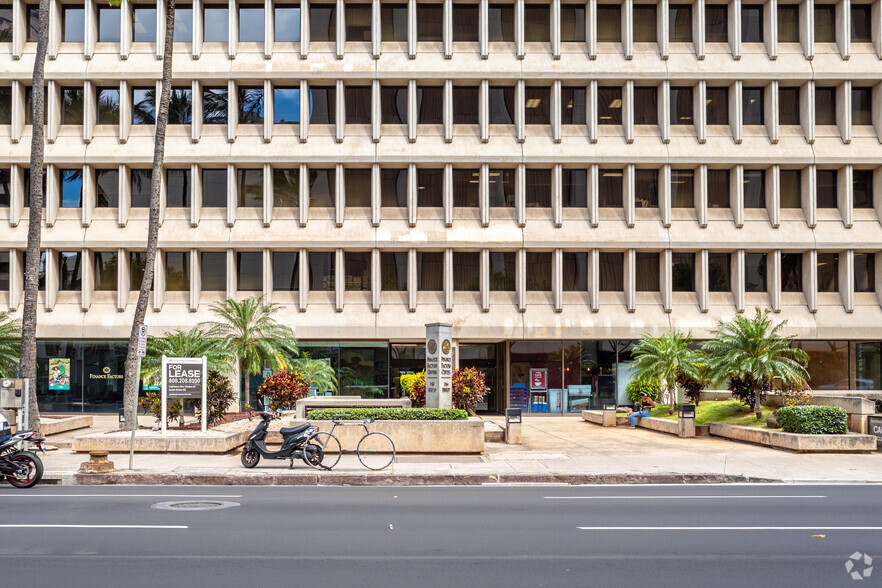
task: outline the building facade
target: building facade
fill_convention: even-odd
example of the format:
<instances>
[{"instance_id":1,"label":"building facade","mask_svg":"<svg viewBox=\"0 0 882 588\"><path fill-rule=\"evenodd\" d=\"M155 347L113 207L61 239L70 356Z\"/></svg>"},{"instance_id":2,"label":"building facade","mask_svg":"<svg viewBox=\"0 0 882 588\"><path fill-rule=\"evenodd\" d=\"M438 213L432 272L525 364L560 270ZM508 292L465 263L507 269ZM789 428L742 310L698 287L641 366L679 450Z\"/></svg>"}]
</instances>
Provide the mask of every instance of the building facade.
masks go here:
<instances>
[{"instance_id":1,"label":"building facade","mask_svg":"<svg viewBox=\"0 0 882 588\"><path fill-rule=\"evenodd\" d=\"M154 335L208 321L213 301L261 295L284 306L280 318L294 328L305 350L337 367L343 394L398 395L397 375L421 369L425 323L453 322L458 362L487 371L493 390L484 409L568 412L624 397L631 344L643 334L679 328L706 339L719 319L769 306L812 356L813 387L827 389L882 389L882 60L882 10L877 2L670 3L466 2L202 2L177 5L170 123L166 147L156 279L146 322ZM161 70L164 4L123 1L122 7L51 0L48 62L45 205L39 324L41 399L50 410L115 410L120 401L123 353L143 269L155 102ZM36 5L17 0L0 8L0 307L20 312L26 240L31 78L39 14ZM48 386L51 359L69 359L69 387Z\"/></svg>"}]
</instances>

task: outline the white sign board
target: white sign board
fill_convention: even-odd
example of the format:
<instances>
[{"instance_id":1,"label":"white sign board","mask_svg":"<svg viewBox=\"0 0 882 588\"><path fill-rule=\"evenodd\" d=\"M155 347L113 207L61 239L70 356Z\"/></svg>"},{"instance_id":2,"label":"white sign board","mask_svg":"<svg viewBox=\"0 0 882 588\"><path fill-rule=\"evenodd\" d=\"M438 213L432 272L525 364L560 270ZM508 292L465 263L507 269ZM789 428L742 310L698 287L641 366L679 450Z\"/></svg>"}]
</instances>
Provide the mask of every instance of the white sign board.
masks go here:
<instances>
[{"instance_id":1,"label":"white sign board","mask_svg":"<svg viewBox=\"0 0 882 588\"><path fill-rule=\"evenodd\" d=\"M141 358L146 357L147 342L147 338L148 334L147 326L143 324L138 326L138 340L137 355Z\"/></svg>"},{"instance_id":2,"label":"white sign board","mask_svg":"<svg viewBox=\"0 0 882 588\"><path fill-rule=\"evenodd\" d=\"M207 432L207 416L208 412L207 399L207 384L208 374L206 357L196 358L169 358L162 355L161 375L162 379L161 400L161 430L164 434L167 429L167 411L169 398L178 399L197 398L201 397L202 432Z\"/></svg>"}]
</instances>

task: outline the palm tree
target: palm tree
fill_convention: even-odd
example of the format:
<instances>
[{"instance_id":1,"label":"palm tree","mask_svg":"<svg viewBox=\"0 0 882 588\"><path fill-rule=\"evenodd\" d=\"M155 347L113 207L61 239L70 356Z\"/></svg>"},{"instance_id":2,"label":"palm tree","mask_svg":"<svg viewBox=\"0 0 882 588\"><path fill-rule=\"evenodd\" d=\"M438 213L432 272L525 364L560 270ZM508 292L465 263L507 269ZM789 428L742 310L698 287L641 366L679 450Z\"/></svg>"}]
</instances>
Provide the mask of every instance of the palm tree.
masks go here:
<instances>
[{"instance_id":1,"label":"palm tree","mask_svg":"<svg viewBox=\"0 0 882 588\"><path fill-rule=\"evenodd\" d=\"M208 337L200 327L194 327L188 331L177 330L167 334L163 337L149 337L147 343L147 356L142 360L141 377L145 380L151 379L161 373L161 356L195 358L206 357L208 370L217 372L224 375L230 375L233 371L226 348L219 339Z\"/></svg>"},{"instance_id":2,"label":"palm tree","mask_svg":"<svg viewBox=\"0 0 882 588\"><path fill-rule=\"evenodd\" d=\"M710 375L717 381L734 375L745 382L751 382L757 399L755 404L756 418L762 419L762 411L759 399L762 389L770 387L775 376L781 378L785 386L804 387L809 377L806 367L809 358L805 351L790 346L793 338L783 336L779 333L786 324L786 320L773 326L767 310L756 308L754 317L737 316L726 322L721 321L713 332L715 338L705 342L702 347L709 355Z\"/></svg>"},{"instance_id":3,"label":"palm tree","mask_svg":"<svg viewBox=\"0 0 882 588\"><path fill-rule=\"evenodd\" d=\"M250 397L250 382L247 376L260 374L264 365L275 372L293 366L292 355L297 353L297 341L291 328L278 322L274 315L283 307L276 303L266 303L263 296L255 296L240 302L232 299L223 300L212 305L210 310L221 320L204 323L208 336L219 339L240 370L245 373L244 397L247 403Z\"/></svg>"},{"instance_id":4,"label":"palm tree","mask_svg":"<svg viewBox=\"0 0 882 588\"><path fill-rule=\"evenodd\" d=\"M21 339L21 323L13 319L11 313L0 311L0 377L13 377L18 370Z\"/></svg>"},{"instance_id":5,"label":"palm tree","mask_svg":"<svg viewBox=\"0 0 882 588\"><path fill-rule=\"evenodd\" d=\"M653 378L660 382L664 397L669 405L669 412L672 414L676 403L678 379L681 375L694 379L699 379L701 366L704 361L703 354L699 351L691 348L692 336L676 330L657 337L647 334L633 347L632 352L634 359L631 366L634 371L633 377L638 379Z\"/></svg>"},{"instance_id":6,"label":"palm tree","mask_svg":"<svg viewBox=\"0 0 882 588\"><path fill-rule=\"evenodd\" d=\"M318 390L336 392L338 388L337 377L336 372L329 362L319 359L313 359L304 353L303 357L293 360L292 365L293 369L298 373L312 386Z\"/></svg>"}]
</instances>

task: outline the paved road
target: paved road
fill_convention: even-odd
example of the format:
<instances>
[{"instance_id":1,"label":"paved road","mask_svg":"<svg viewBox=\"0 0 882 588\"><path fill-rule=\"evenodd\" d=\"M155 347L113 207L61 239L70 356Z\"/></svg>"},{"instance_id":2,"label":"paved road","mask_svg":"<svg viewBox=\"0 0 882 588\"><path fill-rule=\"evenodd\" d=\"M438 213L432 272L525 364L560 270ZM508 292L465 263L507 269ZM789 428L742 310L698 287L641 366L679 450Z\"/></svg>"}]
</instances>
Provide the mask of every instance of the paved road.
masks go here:
<instances>
[{"instance_id":1,"label":"paved road","mask_svg":"<svg viewBox=\"0 0 882 588\"><path fill-rule=\"evenodd\" d=\"M0 486L0 586L40 587L295 586L604 586L714 586L882 586L882 486L729 485L725 486L456 487L358 488L318 487L40 487L27 492ZM876 557L876 574L857 585L844 569L848 556L857 551ZM237 503L223 510L161 510L151 506L168 501Z\"/></svg>"}]
</instances>

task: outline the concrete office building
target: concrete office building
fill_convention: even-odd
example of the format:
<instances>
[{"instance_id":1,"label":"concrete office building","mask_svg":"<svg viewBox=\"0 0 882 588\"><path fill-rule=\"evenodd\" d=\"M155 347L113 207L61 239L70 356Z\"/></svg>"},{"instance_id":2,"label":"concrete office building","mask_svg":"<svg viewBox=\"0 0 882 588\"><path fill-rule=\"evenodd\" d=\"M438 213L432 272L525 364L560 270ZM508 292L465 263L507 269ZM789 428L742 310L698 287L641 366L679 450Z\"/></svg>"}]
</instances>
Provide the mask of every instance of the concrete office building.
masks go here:
<instances>
[{"instance_id":1,"label":"concrete office building","mask_svg":"<svg viewBox=\"0 0 882 588\"><path fill-rule=\"evenodd\" d=\"M280 318L294 327L306 350L338 367L344 394L397 395L397 376L422 366L425 322L453 322L459 363L486 370L493 389L485 409L496 412L510 405L565 413L623 396L631 345L639 336L676 327L706 338L718 319L770 306L810 353L814 388L882 389L882 225L882 13L879 1L676 3L458 2L206 2L177 5L174 83L166 156L157 278L147 318L153 335L207 321L211 302L260 294L285 306ZM162 4L52 1L47 82L45 253L39 318L41 398L50 410L115 410L120 400L123 351L143 266L156 90L161 69ZM36 36L37 5L15 0L0 7L0 306L21 312L30 138L30 83ZM51 358L70 358L70 389L49 391L43 380ZM545 368L544 389L530 391L530 371Z\"/></svg>"}]
</instances>

